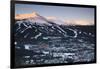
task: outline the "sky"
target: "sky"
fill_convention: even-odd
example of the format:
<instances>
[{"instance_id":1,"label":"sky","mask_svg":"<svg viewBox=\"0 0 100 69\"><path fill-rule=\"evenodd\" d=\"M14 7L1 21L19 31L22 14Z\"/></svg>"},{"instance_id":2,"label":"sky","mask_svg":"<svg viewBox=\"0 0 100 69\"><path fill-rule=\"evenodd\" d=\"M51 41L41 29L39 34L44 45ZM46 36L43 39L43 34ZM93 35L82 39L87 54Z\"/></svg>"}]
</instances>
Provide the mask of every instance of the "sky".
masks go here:
<instances>
[{"instance_id":1,"label":"sky","mask_svg":"<svg viewBox=\"0 0 100 69\"><path fill-rule=\"evenodd\" d=\"M90 8L76 7L69 7L55 6L40 5L28 4L16 4L15 7L15 15L18 14L32 13L33 11L36 12L42 16L49 18L51 17L53 20L53 18L56 19L56 18L61 20L65 22L66 23L73 24L71 23L82 25L93 25L94 23L94 8Z\"/></svg>"}]
</instances>

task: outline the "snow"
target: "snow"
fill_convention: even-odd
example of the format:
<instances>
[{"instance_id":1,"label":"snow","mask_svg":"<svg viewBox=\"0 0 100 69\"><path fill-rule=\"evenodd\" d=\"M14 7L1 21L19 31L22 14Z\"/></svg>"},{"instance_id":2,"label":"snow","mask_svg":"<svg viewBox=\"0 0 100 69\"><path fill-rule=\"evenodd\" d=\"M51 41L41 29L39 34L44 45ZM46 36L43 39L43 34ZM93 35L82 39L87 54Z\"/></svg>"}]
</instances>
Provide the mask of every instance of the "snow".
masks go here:
<instances>
[{"instance_id":1,"label":"snow","mask_svg":"<svg viewBox=\"0 0 100 69\"><path fill-rule=\"evenodd\" d=\"M49 54L49 51L43 51L44 54Z\"/></svg>"},{"instance_id":2,"label":"snow","mask_svg":"<svg viewBox=\"0 0 100 69\"><path fill-rule=\"evenodd\" d=\"M26 37L30 34L28 33L24 36L24 38L28 38Z\"/></svg>"},{"instance_id":3,"label":"snow","mask_svg":"<svg viewBox=\"0 0 100 69\"><path fill-rule=\"evenodd\" d=\"M17 45L17 42L15 40L14 44Z\"/></svg>"},{"instance_id":4,"label":"snow","mask_svg":"<svg viewBox=\"0 0 100 69\"><path fill-rule=\"evenodd\" d=\"M25 31L30 28L31 28L33 27L29 26L28 27L21 31L21 33L25 33L23 32Z\"/></svg>"},{"instance_id":5,"label":"snow","mask_svg":"<svg viewBox=\"0 0 100 69\"><path fill-rule=\"evenodd\" d=\"M34 37L36 39L42 35L42 33L40 33Z\"/></svg>"},{"instance_id":6,"label":"snow","mask_svg":"<svg viewBox=\"0 0 100 69\"><path fill-rule=\"evenodd\" d=\"M48 39L48 37L43 37L43 39Z\"/></svg>"},{"instance_id":7,"label":"snow","mask_svg":"<svg viewBox=\"0 0 100 69\"><path fill-rule=\"evenodd\" d=\"M89 35L92 35L90 32Z\"/></svg>"},{"instance_id":8,"label":"snow","mask_svg":"<svg viewBox=\"0 0 100 69\"><path fill-rule=\"evenodd\" d=\"M24 56L24 58L30 58L30 56Z\"/></svg>"},{"instance_id":9,"label":"snow","mask_svg":"<svg viewBox=\"0 0 100 69\"><path fill-rule=\"evenodd\" d=\"M66 31L65 31L60 27L57 25L55 26L61 31L63 31L59 33L62 33L66 38L67 34L66 36Z\"/></svg>"},{"instance_id":10,"label":"snow","mask_svg":"<svg viewBox=\"0 0 100 69\"><path fill-rule=\"evenodd\" d=\"M65 57L76 55L73 53L53 53L53 56L56 57L61 56L63 58L67 58Z\"/></svg>"},{"instance_id":11,"label":"snow","mask_svg":"<svg viewBox=\"0 0 100 69\"><path fill-rule=\"evenodd\" d=\"M24 45L26 50L30 50L30 49L29 45Z\"/></svg>"},{"instance_id":12,"label":"snow","mask_svg":"<svg viewBox=\"0 0 100 69\"><path fill-rule=\"evenodd\" d=\"M80 34L83 32L79 31L79 35Z\"/></svg>"},{"instance_id":13,"label":"snow","mask_svg":"<svg viewBox=\"0 0 100 69\"><path fill-rule=\"evenodd\" d=\"M67 28L71 31L73 31L74 35L75 33L74 38L76 38L78 34L77 35L77 31L70 28Z\"/></svg>"}]
</instances>

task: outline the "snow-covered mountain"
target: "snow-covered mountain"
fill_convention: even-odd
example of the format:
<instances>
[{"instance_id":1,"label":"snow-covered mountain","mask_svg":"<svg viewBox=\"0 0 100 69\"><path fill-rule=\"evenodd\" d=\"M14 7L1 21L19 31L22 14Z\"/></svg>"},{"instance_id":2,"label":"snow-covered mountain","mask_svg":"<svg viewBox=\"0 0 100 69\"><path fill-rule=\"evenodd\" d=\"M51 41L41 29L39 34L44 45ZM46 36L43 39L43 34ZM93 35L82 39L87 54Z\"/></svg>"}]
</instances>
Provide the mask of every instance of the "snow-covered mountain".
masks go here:
<instances>
[{"instance_id":1,"label":"snow-covered mountain","mask_svg":"<svg viewBox=\"0 0 100 69\"><path fill-rule=\"evenodd\" d=\"M70 37L75 38L80 34L82 34L82 35L85 34L83 35L88 35L88 33L83 34L81 33L83 32L80 33L80 31L76 29L70 28L66 26L66 28L60 24L63 22L60 20L54 19L56 20L51 20L42 16L35 12L32 13L26 14L19 14L15 16L16 23L15 24L15 36L18 37L23 38L21 37L26 38L33 39L37 39L41 37L43 38L49 36L54 36L58 37L56 36L65 37ZM92 33L91 35L93 36Z\"/></svg>"},{"instance_id":2,"label":"snow-covered mountain","mask_svg":"<svg viewBox=\"0 0 100 69\"><path fill-rule=\"evenodd\" d=\"M39 23L42 24L40 23L49 24L47 19L41 16L37 13L35 12L31 12L33 13L23 14L19 14L15 16L15 20L26 20L33 23Z\"/></svg>"},{"instance_id":3,"label":"snow-covered mountain","mask_svg":"<svg viewBox=\"0 0 100 69\"><path fill-rule=\"evenodd\" d=\"M56 23L47 19L46 18L38 14L39 13L34 12L29 14L19 14L15 16L16 23L15 24L18 24L18 27L17 30L21 28L21 26L23 24L23 26L25 26L26 28L20 32L23 33L26 30L30 28L33 28L34 26L41 26L41 29L40 29L40 27L36 28L39 29L40 32L41 32L41 30L42 30L42 33L43 31L46 31L47 34L48 32L50 33L50 32L55 32L56 31L56 32L59 32L61 34L66 37L67 36L66 31L63 30L60 26ZM49 32L49 31L51 31ZM43 29L43 30L42 29Z\"/></svg>"},{"instance_id":4,"label":"snow-covered mountain","mask_svg":"<svg viewBox=\"0 0 100 69\"><path fill-rule=\"evenodd\" d=\"M15 20L25 20L26 19L34 23L36 22L37 23L43 23L47 24L54 23L59 25L66 24L61 20L57 18L53 19L52 19L49 17L44 17L35 12L31 12L33 13L23 14L19 14L15 15Z\"/></svg>"}]
</instances>

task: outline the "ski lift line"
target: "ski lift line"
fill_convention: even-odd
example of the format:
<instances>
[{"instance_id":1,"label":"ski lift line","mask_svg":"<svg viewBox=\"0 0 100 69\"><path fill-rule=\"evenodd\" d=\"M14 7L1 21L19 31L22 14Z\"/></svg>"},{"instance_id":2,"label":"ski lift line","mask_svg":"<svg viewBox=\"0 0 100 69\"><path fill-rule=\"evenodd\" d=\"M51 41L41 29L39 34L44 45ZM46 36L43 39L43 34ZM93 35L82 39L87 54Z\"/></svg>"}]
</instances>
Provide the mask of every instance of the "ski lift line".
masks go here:
<instances>
[{"instance_id":1,"label":"ski lift line","mask_svg":"<svg viewBox=\"0 0 100 69\"><path fill-rule=\"evenodd\" d=\"M42 33L40 33L34 37L36 39L42 35Z\"/></svg>"}]
</instances>

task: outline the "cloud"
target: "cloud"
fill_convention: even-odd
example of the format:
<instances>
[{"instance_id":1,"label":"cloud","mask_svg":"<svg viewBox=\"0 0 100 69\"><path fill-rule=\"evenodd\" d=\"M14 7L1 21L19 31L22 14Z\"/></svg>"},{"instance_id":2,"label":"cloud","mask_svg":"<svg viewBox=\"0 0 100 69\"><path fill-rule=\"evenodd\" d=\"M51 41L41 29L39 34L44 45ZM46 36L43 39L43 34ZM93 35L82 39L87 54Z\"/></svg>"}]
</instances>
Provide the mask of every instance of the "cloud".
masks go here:
<instances>
[{"instance_id":1,"label":"cloud","mask_svg":"<svg viewBox=\"0 0 100 69\"><path fill-rule=\"evenodd\" d=\"M68 25L94 25L94 24L93 20L88 20L79 19L75 20L65 20L64 22Z\"/></svg>"},{"instance_id":2,"label":"cloud","mask_svg":"<svg viewBox=\"0 0 100 69\"><path fill-rule=\"evenodd\" d=\"M65 24L64 21L63 21L58 17L53 16L49 16L45 18L47 19L54 22L55 23L60 25L64 25Z\"/></svg>"},{"instance_id":3,"label":"cloud","mask_svg":"<svg viewBox=\"0 0 100 69\"><path fill-rule=\"evenodd\" d=\"M45 17L49 20L53 20L53 21L57 20L59 24L60 23L66 25L94 25L94 21L92 20L80 19L72 19L66 20L62 20L54 16L47 16L49 17Z\"/></svg>"},{"instance_id":4,"label":"cloud","mask_svg":"<svg viewBox=\"0 0 100 69\"><path fill-rule=\"evenodd\" d=\"M32 18L30 17L34 18L38 17L36 12L32 12L32 13L20 14L15 15L15 19L18 20L30 18Z\"/></svg>"},{"instance_id":5,"label":"cloud","mask_svg":"<svg viewBox=\"0 0 100 69\"><path fill-rule=\"evenodd\" d=\"M46 19L51 20L56 20L58 18L53 16L49 16L47 17L46 18Z\"/></svg>"}]
</instances>

